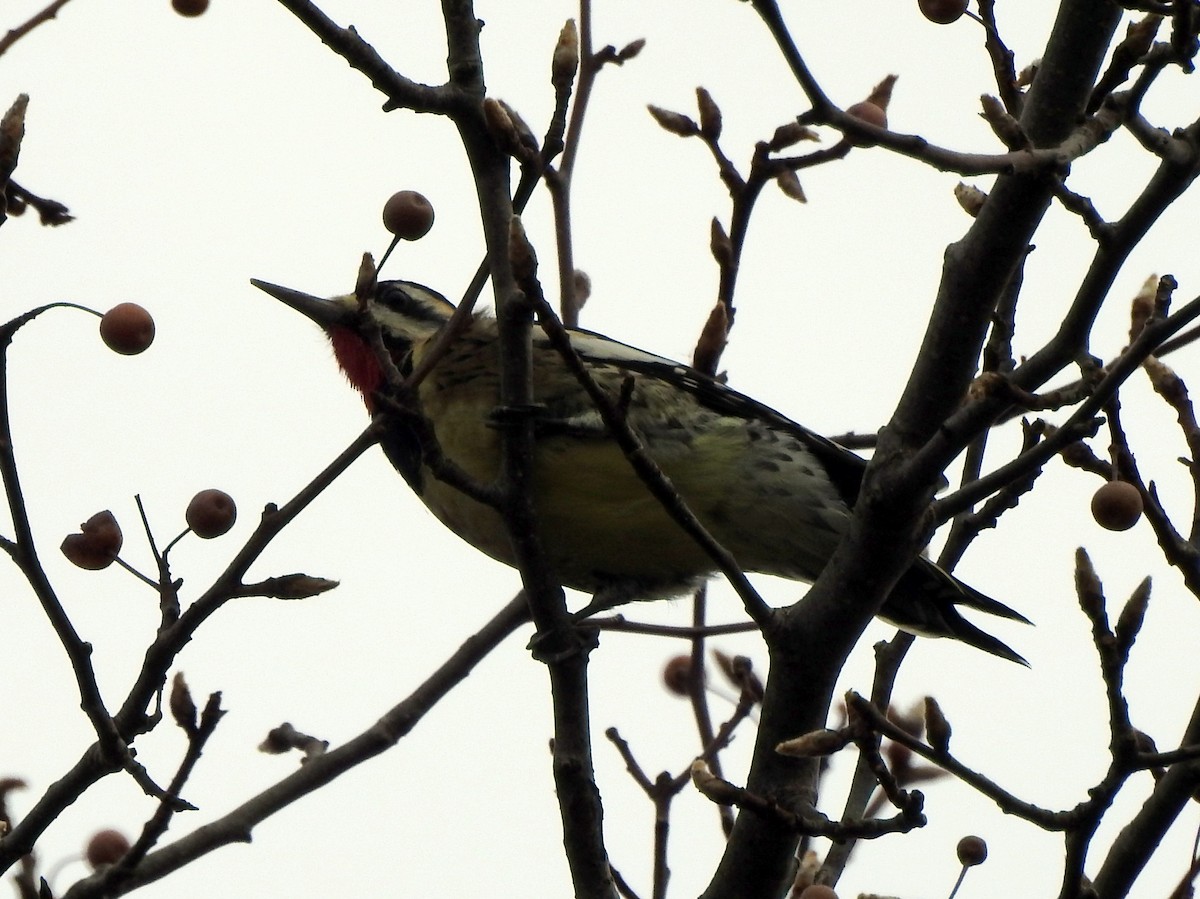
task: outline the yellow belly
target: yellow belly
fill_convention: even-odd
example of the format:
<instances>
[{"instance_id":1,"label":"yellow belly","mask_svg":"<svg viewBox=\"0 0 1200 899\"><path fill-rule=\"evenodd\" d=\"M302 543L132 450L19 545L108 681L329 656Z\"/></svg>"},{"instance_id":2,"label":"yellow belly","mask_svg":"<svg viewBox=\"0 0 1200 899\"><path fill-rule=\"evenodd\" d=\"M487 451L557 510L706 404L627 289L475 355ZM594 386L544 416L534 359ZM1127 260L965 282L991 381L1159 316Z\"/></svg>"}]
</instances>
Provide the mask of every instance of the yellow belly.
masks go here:
<instances>
[{"instance_id":1,"label":"yellow belly","mask_svg":"<svg viewBox=\"0 0 1200 899\"><path fill-rule=\"evenodd\" d=\"M634 474L623 454L610 443L574 443L566 453L552 441L538 447L534 475L536 513L543 545L558 576L568 586L593 592L615 580L634 581L649 588L683 585L713 567L703 552L667 515ZM510 540L499 514L427 474L422 500L441 521L470 544L503 563L513 564ZM498 459L498 435L490 428L474 430L475 452L463 453L454 449L460 435L443 426L438 438L448 456L459 461L479 457L478 450L485 447L487 458ZM487 483L497 474L493 467L466 466L472 475Z\"/></svg>"},{"instance_id":2,"label":"yellow belly","mask_svg":"<svg viewBox=\"0 0 1200 899\"><path fill-rule=\"evenodd\" d=\"M654 597L681 592L695 579L714 570L714 565L696 543L671 519L633 471L624 455L609 439L554 437L536 443L534 497L542 544L563 584L590 592L618 583ZM805 481L793 470L765 471L755 454L760 442L735 429L726 429L674 446L657 446L656 459L700 520L746 569L812 581L836 546L846 511L830 488L827 492L794 489L793 481ZM507 564L514 564L509 537L499 515L427 474L422 499L439 519L474 547ZM482 482L489 483L495 478L501 440L496 429L481 424L486 414L482 404L474 411L460 406L438 418L438 438L444 452Z\"/></svg>"},{"instance_id":3,"label":"yellow belly","mask_svg":"<svg viewBox=\"0 0 1200 899\"><path fill-rule=\"evenodd\" d=\"M642 421L648 450L698 518L744 568L800 580L814 580L834 550L848 519L848 508L815 459L787 430L726 415L703 406L663 381L647 378L637 381L629 412L631 422ZM534 370L534 392L568 417L541 428L535 447L534 498L541 542L563 584L592 592L617 582L651 597L678 593L715 568L705 553L671 519L633 471L627 459L596 422L586 422L591 406L551 353ZM500 432L489 424L500 393L494 372L480 363L489 341L460 341L421 389L421 404L444 454L484 485L495 482L500 458ZM474 547L507 564L514 563L509 536L498 514L425 473L421 498L438 518ZM615 368L597 371L615 396L625 375ZM584 416L573 430L570 415ZM652 414L662 408L674 414Z\"/></svg>"}]
</instances>

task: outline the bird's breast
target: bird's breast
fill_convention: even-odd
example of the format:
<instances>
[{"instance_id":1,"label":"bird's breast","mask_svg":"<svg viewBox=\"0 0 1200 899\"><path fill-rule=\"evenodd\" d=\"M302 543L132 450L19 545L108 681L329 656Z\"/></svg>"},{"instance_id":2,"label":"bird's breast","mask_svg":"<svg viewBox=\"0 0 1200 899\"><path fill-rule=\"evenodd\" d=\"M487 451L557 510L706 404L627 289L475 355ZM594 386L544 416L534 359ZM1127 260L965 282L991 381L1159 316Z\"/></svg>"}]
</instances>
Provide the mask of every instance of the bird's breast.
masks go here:
<instances>
[{"instance_id":1,"label":"bird's breast","mask_svg":"<svg viewBox=\"0 0 1200 899\"><path fill-rule=\"evenodd\" d=\"M795 437L764 425L700 410L684 410L653 423L641 417L637 428L650 453L703 524L747 569L803 580L814 580L835 548L849 513L819 463ZM592 592L618 582L653 596L678 592L715 567L707 555L674 521L633 470L620 448L601 430L583 434L574 429L548 430L535 441L534 499L542 543L557 574L566 585ZM433 381L422 393L422 405L444 454L477 480L490 484L499 472L501 433L488 422L496 404L496 383L478 373L472 378ZM470 544L504 563L513 564L511 543L499 514L426 473L421 499L440 520Z\"/></svg>"}]
</instances>

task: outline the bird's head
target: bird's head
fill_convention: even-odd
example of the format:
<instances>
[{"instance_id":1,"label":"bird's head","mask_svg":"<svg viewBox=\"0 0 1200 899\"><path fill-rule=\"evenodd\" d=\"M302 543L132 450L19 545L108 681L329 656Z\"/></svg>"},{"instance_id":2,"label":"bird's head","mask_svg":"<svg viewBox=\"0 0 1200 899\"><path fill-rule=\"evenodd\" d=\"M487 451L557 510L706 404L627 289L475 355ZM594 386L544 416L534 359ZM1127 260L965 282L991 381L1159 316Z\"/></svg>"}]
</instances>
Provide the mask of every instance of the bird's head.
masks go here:
<instances>
[{"instance_id":1,"label":"bird's head","mask_svg":"<svg viewBox=\"0 0 1200 899\"><path fill-rule=\"evenodd\" d=\"M317 323L329 336L337 361L351 383L362 393L368 409L372 409L374 393L383 385L384 375L374 348L369 341L368 320L357 295L351 294L324 299L252 278L252 284ZM444 296L422 285L404 281L385 281L379 283L369 306L371 319L378 324L383 341L397 367L404 373L411 365L411 356L414 345L430 338L449 319L455 308Z\"/></svg>"}]
</instances>

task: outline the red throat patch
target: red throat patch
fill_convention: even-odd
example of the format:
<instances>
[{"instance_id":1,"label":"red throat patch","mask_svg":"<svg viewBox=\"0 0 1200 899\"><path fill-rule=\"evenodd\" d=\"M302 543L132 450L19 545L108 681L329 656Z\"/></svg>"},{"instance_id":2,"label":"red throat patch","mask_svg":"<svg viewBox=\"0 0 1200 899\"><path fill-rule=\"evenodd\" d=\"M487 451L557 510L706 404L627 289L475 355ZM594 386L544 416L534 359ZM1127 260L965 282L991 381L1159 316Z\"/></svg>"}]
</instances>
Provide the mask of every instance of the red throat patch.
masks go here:
<instances>
[{"instance_id":1,"label":"red throat patch","mask_svg":"<svg viewBox=\"0 0 1200 899\"><path fill-rule=\"evenodd\" d=\"M359 334L347 328L337 327L328 330L335 356L342 370L352 385L360 391L369 412L373 412L373 395L383 382L383 373L374 352Z\"/></svg>"}]
</instances>

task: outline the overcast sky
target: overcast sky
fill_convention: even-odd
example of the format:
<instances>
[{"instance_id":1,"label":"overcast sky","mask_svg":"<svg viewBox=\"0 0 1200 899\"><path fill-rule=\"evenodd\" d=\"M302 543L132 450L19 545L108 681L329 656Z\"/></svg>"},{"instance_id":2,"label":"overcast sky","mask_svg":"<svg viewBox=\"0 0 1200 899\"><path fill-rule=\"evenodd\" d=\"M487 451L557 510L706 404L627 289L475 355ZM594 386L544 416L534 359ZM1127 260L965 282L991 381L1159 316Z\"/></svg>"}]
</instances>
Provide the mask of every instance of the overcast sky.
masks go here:
<instances>
[{"instance_id":1,"label":"overcast sky","mask_svg":"<svg viewBox=\"0 0 1200 899\"><path fill-rule=\"evenodd\" d=\"M68 204L78 221L50 231L27 215L0 228L4 318L54 299L103 308L131 299L154 312L159 338L144 356L120 358L100 344L94 317L57 309L20 331L9 354L16 451L42 557L78 630L91 643L105 699L119 705L158 619L155 594L121 571L79 572L58 555L58 542L94 511L110 508L125 526L127 561L149 569L133 497L141 494L160 546L180 531L186 501L199 488L222 487L240 503L236 529L218 541L185 540L172 555L187 597L195 597L249 535L263 503L286 501L360 432L367 418L316 328L249 286L254 276L322 295L349 291L362 252L387 246L378 211L395 189L420 189L436 205L436 225L425 240L402 247L384 271L458 297L483 252L470 177L448 120L380 110L383 98L273 1L215 0L206 16L184 20L163 0L75 1L0 59L0 105L31 95L17 181ZM371 724L515 593L519 578L444 531L376 451L355 465L275 542L251 574L308 573L342 580L338 591L300 604L243 599L214 616L178 661L197 695L221 689L228 712L185 793L201 811L177 817L169 837L213 819L295 769L296 757L260 755L254 747L281 720L338 744ZM400 746L256 828L253 845L226 848L143 892L146 897L385 895L569 895L546 747L551 732L545 671L527 656L524 632L498 651ZM1134 722L1167 749L1177 740L1200 684L1195 662L1196 601L1159 562L1148 525L1115 536L1099 529L1086 510L1096 479L1053 463L1045 484L976 544L958 574L1037 622L994 629L1033 663L1028 671L945 641L918 643L897 686L902 703L934 692L953 723L959 756L1034 803L1058 809L1080 801L1105 768L1106 710L1085 620L1072 599L1073 549L1086 545L1115 604L1147 574L1155 575L1154 599L1128 675ZM589 115L574 197L577 262L594 281L583 324L663 355L686 359L715 295L716 269L707 252L711 216L728 221L728 200L702 145L664 133L645 112L647 102L693 114L695 86L707 86L724 111L726 152L745 164L754 144L806 107L751 6L730 0L655 3L597 0L596 44L648 41L638 60L603 72ZM844 161L802 174L806 207L768 189L751 230L726 368L732 385L820 432L873 431L890 415L922 332L945 250L970 224L951 196L957 179L879 150L856 150ZM892 127L964 150L997 149L978 113L978 95L994 91L977 24L929 25L912 4L868 0L857 5L795 4L787 12L801 50L832 99L849 106L889 72L900 75L890 113ZM600 732L616 725L648 772L683 770L696 750L689 708L660 689L658 670L682 644L608 634L594 657L596 752L613 865L647 895L654 816ZM992 853L964 896L1057 893L1061 840L1001 814L985 800L949 780L928 787L928 828L861 847L842 891L943 897L957 875L953 844L966 832L987 837ZM91 738L63 651L15 569L0 565L4 671L0 702L0 776L23 776L31 789L12 798L18 815L75 761ZM540 133L550 110L549 56L571 3L480 3L490 93L511 103ZM438 4L325 0L327 14L358 31L405 75L435 84L445 78ZM1033 352L1056 324L1094 250L1079 220L1053 209L1030 260L1017 351ZM1149 274L1174 273L1182 301L1200 293L1195 198L1184 199L1123 271L1091 351L1112 359L1127 338L1127 302ZM134 835L154 807L127 778L112 777L66 812L38 847L45 870L78 853L90 832L112 825ZM1123 397L1139 460L1176 515L1192 515L1174 418L1136 377ZM699 893L719 855L719 829L707 802L688 792L677 805L672 840L673 896ZM1121 134L1077 169L1073 186L1118 218L1153 167ZM1050 25L1050 4L1000 4L1001 25L1021 68L1039 55ZM1185 869L1197 814L1189 808L1136 895L1164 895ZM1170 72L1145 106L1151 121L1172 128L1195 116L1195 85ZM167 724L138 743L139 759L166 782L185 745ZM870 689L872 642L891 633L881 623L869 630L843 676L845 688ZM554 269L548 202L539 194L525 219L548 273ZM691 607L683 601L635 609L640 618L685 623ZM1 10L6 30L38 10L45 0L12 0ZM796 599L797 585L755 578L773 603ZM760 644L746 637L717 643L767 666ZM734 781L752 743L747 730L729 754ZM1144 777L1111 817L1118 823L1144 796ZM1011 426L988 465L1000 464L1019 442ZM716 587L718 617L738 619L739 606ZM1196 381L1196 349L1169 360ZM86 870L72 864L53 881L58 892ZM823 808L836 816L841 799L833 782Z\"/></svg>"}]
</instances>

